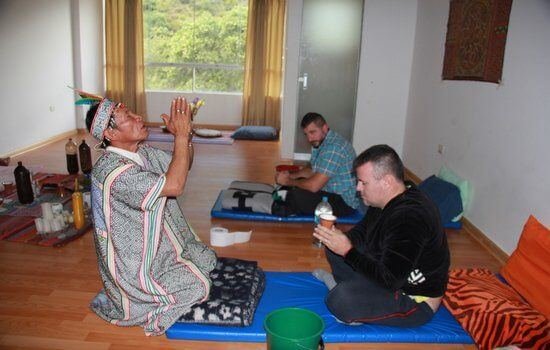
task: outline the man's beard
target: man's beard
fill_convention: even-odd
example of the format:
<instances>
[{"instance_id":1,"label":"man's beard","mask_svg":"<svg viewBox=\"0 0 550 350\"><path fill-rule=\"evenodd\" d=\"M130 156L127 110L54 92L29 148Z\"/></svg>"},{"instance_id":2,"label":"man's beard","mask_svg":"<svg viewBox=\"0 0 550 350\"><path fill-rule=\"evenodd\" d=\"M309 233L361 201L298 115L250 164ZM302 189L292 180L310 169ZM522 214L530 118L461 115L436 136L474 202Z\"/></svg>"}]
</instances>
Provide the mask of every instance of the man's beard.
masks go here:
<instances>
[{"instance_id":1,"label":"man's beard","mask_svg":"<svg viewBox=\"0 0 550 350\"><path fill-rule=\"evenodd\" d=\"M317 141L310 143L312 147L316 149L320 147L324 141L326 137L326 135L325 135L322 140L318 141ZM315 144L316 142L316 146Z\"/></svg>"}]
</instances>

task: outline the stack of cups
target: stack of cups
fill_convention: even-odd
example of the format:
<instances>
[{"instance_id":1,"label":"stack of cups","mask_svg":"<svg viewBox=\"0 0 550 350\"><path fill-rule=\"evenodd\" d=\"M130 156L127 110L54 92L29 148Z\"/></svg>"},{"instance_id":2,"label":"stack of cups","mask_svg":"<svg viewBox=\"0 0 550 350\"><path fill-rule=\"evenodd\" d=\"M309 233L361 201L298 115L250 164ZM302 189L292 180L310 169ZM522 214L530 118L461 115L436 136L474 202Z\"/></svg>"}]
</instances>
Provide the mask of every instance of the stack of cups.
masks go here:
<instances>
[{"instance_id":1,"label":"stack of cups","mask_svg":"<svg viewBox=\"0 0 550 350\"><path fill-rule=\"evenodd\" d=\"M42 213L42 217L35 219L35 223L38 233L47 233L59 231L66 227L65 221L63 215L63 207L61 203L51 203L47 202L41 204Z\"/></svg>"}]
</instances>

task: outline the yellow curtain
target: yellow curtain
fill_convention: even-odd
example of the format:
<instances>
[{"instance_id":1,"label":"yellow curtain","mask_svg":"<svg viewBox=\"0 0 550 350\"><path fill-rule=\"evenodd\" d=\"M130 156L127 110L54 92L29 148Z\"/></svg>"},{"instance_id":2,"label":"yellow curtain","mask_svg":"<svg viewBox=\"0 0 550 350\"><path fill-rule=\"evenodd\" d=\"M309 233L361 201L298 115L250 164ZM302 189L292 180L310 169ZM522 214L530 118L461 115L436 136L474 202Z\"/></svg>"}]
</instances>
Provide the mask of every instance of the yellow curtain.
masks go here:
<instances>
[{"instance_id":1,"label":"yellow curtain","mask_svg":"<svg viewBox=\"0 0 550 350\"><path fill-rule=\"evenodd\" d=\"M282 80L282 70L285 14L286 0L249 0L247 39L245 59L244 87L243 92L243 106L242 125L265 125L280 128L280 100Z\"/></svg>"},{"instance_id":2,"label":"yellow curtain","mask_svg":"<svg viewBox=\"0 0 550 350\"><path fill-rule=\"evenodd\" d=\"M144 78L143 37L142 0L106 0L106 16L105 20L106 44L106 96L116 101L122 102L133 111L146 118L146 112Z\"/></svg>"}]
</instances>

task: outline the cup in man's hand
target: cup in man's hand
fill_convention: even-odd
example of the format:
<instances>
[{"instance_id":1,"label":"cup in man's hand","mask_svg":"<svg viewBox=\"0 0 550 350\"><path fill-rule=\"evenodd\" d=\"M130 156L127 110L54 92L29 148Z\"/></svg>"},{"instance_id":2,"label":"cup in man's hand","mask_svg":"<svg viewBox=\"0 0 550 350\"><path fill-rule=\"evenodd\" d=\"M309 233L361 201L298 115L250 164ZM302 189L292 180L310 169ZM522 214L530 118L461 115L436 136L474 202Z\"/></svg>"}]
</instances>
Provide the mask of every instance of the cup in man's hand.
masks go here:
<instances>
[{"instance_id":1,"label":"cup in man's hand","mask_svg":"<svg viewBox=\"0 0 550 350\"><path fill-rule=\"evenodd\" d=\"M337 217L331 214L321 214L319 218L320 218L320 225L330 229L334 226L335 222L336 224Z\"/></svg>"}]
</instances>

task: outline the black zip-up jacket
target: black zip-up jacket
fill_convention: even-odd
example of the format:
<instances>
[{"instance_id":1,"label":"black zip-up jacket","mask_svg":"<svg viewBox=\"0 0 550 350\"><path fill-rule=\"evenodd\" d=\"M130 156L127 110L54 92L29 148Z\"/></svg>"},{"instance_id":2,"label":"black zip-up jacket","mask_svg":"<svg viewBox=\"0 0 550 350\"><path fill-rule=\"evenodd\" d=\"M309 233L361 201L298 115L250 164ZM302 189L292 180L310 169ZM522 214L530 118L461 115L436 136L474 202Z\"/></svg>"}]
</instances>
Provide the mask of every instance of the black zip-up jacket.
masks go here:
<instances>
[{"instance_id":1,"label":"black zip-up jacket","mask_svg":"<svg viewBox=\"0 0 550 350\"><path fill-rule=\"evenodd\" d=\"M440 220L439 212L435 204L423 193L412 184L408 184L406 191L392 199L383 209L370 207L364 217L359 223L346 233L354 246L345 256L345 261L357 271L376 281L384 287L393 291L400 290L406 294L433 297L438 297L444 294L446 287L450 262L450 256L446 236Z\"/></svg>"}]
</instances>

